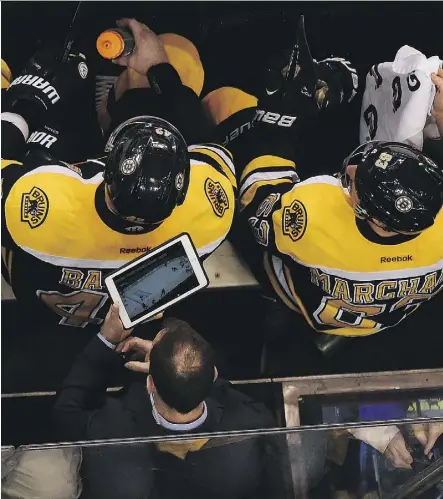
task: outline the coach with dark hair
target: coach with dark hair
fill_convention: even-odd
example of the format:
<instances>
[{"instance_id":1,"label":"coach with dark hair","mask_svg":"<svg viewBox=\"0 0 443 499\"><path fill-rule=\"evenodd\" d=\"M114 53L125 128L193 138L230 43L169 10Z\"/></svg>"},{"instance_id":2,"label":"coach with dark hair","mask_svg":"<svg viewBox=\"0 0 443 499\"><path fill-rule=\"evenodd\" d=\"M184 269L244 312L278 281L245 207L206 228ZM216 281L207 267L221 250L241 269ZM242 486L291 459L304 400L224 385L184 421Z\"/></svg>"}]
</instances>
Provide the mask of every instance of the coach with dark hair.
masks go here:
<instances>
[{"instance_id":1,"label":"coach with dark hair","mask_svg":"<svg viewBox=\"0 0 443 499\"><path fill-rule=\"evenodd\" d=\"M123 329L117 307L112 306L101 333L94 338L75 362L58 396L54 409L55 437L61 441L162 436L177 434L221 432L235 430L268 428L278 426L268 409L232 387L230 383L219 378L214 361L214 352L210 345L185 322L174 319L168 320L152 342L129 336L131 331ZM286 486L282 471L285 453L280 438L243 436L232 438L197 439L182 441L101 446L96 448L83 448L83 461L80 473L84 487L82 498L167 499L171 498L216 499L239 499L267 497L286 497ZM122 356L135 351L142 356L142 361L126 361L126 367L135 372L133 382L121 393L113 397L106 394L110 373L124 361Z\"/></svg>"}]
</instances>

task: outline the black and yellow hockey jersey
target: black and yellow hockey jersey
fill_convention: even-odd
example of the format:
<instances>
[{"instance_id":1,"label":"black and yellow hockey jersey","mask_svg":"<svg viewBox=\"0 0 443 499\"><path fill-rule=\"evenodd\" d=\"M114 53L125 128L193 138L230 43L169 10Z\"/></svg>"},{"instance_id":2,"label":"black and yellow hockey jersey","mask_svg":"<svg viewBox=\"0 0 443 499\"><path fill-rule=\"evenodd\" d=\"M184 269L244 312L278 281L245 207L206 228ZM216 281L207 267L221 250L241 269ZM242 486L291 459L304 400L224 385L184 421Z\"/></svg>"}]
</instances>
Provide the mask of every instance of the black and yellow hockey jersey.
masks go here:
<instances>
[{"instance_id":1,"label":"black and yellow hockey jersey","mask_svg":"<svg viewBox=\"0 0 443 499\"><path fill-rule=\"evenodd\" d=\"M189 233L200 256L205 258L222 243L230 229L234 214L236 182L231 155L225 148L214 144L190 146L191 169L189 186L184 203L176 208L168 219L151 231L140 225L125 223L110 213L105 204L103 174L104 163L99 159L72 166L59 162L30 167L15 161L2 161L2 267L5 279L10 283L17 299L44 314L50 310L58 316L61 325L81 327L102 322L109 304L104 279L107 272L120 266L181 232Z\"/></svg>"},{"instance_id":2,"label":"black and yellow hockey jersey","mask_svg":"<svg viewBox=\"0 0 443 499\"><path fill-rule=\"evenodd\" d=\"M443 287L443 210L431 228L412 239L401 236L382 238L373 233L366 223L357 219L339 180L331 176L318 176L296 184L290 176L294 166L279 158L265 156L255 159L244 171L240 185L240 202L242 214L248 221L257 242L263 246L263 263L269 279L274 289L287 306L295 310L301 310L307 320L314 329L327 333L351 336L368 335L397 324L419 307L421 303L434 297ZM275 173L270 175L271 164L275 164ZM268 172L260 172L264 166Z\"/></svg>"},{"instance_id":3,"label":"black and yellow hockey jersey","mask_svg":"<svg viewBox=\"0 0 443 499\"><path fill-rule=\"evenodd\" d=\"M398 235L388 238L377 236L365 222L356 218L347 193L337 178L328 175L316 176L300 182L293 161L278 156L273 154L260 155L244 164L237 163L238 154L234 154L237 170L241 172L239 187L240 217L251 229L256 242L262 248L263 264L267 278L275 291L288 307L302 313L314 330L337 335L360 336L372 334L399 323L426 301L436 296L443 289L443 209L439 214L433 226L416 237ZM222 100L217 99L217 92L223 98L223 92L216 91L207 97L206 104L216 123L231 116L230 110L223 109ZM243 110L241 105L234 111L241 113L255 104L251 97L245 94ZM253 151L262 145L251 142L247 144ZM227 143L239 136L228 136ZM249 123L244 114L242 122Z\"/></svg>"}]
</instances>

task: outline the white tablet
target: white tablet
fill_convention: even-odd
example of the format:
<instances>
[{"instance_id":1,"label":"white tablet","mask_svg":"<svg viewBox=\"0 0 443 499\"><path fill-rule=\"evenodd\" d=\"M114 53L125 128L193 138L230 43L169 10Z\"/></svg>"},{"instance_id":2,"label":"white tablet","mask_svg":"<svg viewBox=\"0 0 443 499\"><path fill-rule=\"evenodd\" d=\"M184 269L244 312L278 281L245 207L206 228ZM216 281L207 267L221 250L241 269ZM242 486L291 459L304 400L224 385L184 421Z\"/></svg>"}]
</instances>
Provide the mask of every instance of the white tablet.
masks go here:
<instances>
[{"instance_id":1,"label":"white tablet","mask_svg":"<svg viewBox=\"0 0 443 499\"><path fill-rule=\"evenodd\" d=\"M175 303L208 286L209 281L191 240L188 234L181 234L176 237L123 266L106 278L105 283L113 302L120 304L120 317L125 328L130 328L157 314Z\"/></svg>"}]
</instances>

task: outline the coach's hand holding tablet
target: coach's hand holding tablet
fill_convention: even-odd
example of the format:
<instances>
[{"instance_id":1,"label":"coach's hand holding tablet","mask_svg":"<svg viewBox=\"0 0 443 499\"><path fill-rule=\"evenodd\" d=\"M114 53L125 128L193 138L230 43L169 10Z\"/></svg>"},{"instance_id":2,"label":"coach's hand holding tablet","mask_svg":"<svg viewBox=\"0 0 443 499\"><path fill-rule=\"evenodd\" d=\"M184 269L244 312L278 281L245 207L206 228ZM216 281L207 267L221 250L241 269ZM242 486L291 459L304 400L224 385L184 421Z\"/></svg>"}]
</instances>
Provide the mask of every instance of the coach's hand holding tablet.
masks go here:
<instances>
[{"instance_id":1,"label":"coach's hand holding tablet","mask_svg":"<svg viewBox=\"0 0 443 499\"><path fill-rule=\"evenodd\" d=\"M110 308L107 314L101 331L99 335L111 348L115 348L115 346L123 341L129 337L133 330L133 328L129 329L124 329L123 325L120 319L119 312L119 304L113 304Z\"/></svg>"}]
</instances>

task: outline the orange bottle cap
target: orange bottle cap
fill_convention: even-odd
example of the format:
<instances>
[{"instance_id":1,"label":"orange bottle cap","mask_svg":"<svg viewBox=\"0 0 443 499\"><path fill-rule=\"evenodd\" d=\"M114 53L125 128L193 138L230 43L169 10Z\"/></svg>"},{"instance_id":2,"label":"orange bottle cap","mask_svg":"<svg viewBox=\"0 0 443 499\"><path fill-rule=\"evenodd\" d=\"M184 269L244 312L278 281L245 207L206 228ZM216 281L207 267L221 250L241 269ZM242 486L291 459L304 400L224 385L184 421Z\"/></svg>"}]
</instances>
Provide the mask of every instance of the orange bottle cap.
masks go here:
<instances>
[{"instance_id":1,"label":"orange bottle cap","mask_svg":"<svg viewBox=\"0 0 443 499\"><path fill-rule=\"evenodd\" d=\"M122 36L117 32L112 30L102 32L97 39L96 44L96 48L100 55L106 59L114 59L119 57L123 53L124 49L124 40Z\"/></svg>"}]
</instances>

